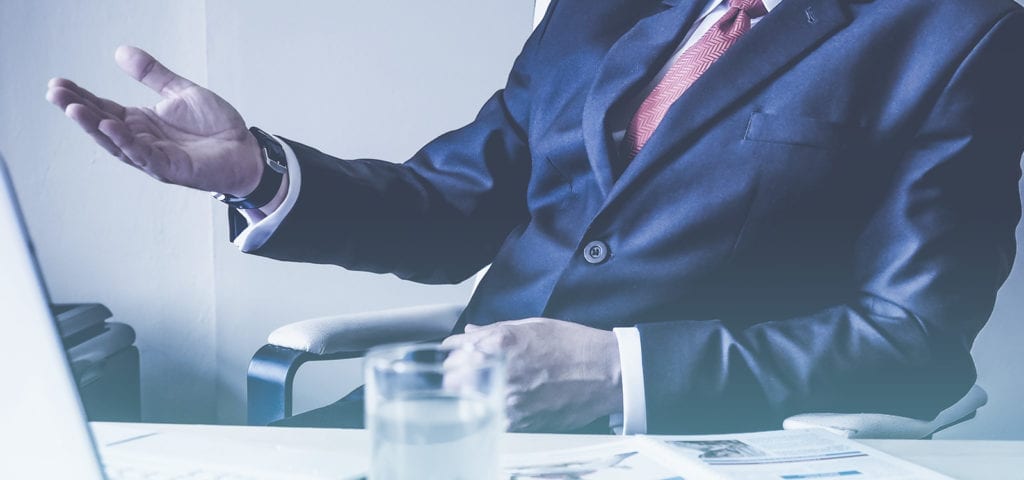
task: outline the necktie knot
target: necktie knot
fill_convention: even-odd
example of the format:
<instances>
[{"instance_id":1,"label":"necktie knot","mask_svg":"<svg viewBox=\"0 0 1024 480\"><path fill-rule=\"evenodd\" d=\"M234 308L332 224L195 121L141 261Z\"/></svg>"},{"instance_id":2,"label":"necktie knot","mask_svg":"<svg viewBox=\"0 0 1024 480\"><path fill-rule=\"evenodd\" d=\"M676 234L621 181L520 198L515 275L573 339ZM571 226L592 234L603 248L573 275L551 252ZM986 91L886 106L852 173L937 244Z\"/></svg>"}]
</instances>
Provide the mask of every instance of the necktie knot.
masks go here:
<instances>
[{"instance_id":1,"label":"necktie knot","mask_svg":"<svg viewBox=\"0 0 1024 480\"><path fill-rule=\"evenodd\" d=\"M768 13L766 8L762 0L729 0L729 7L737 9L746 13L751 19L762 17Z\"/></svg>"},{"instance_id":2,"label":"necktie knot","mask_svg":"<svg viewBox=\"0 0 1024 480\"><path fill-rule=\"evenodd\" d=\"M628 148L628 161L636 156L653 134L655 130L667 113L669 108L721 55L741 38L751 28L752 20L767 14L767 10L762 0L729 0L729 10L696 42L683 52L645 99L634 115L627 129L623 145Z\"/></svg>"}]
</instances>

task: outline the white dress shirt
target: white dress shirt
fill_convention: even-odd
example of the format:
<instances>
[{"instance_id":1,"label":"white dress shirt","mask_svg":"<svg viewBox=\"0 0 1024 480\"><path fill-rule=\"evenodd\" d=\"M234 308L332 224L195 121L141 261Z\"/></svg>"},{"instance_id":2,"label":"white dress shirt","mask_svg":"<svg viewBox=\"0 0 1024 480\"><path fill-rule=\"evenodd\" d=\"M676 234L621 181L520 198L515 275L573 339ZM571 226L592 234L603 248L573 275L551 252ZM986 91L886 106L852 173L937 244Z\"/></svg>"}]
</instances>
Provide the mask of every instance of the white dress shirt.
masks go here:
<instances>
[{"instance_id":1,"label":"white dress shirt","mask_svg":"<svg viewBox=\"0 0 1024 480\"><path fill-rule=\"evenodd\" d=\"M647 432L646 404L640 336L636 327L614 328L619 348L623 395L623 413L611 416L611 426L616 433L627 434L642 434ZM301 186L301 172L293 151L287 144L278 140L284 148L288 166L288 191L282 203L276 210L262 218L257 218L257 214L242 210L250 225L233 241L244 253L256 250L268 240L295 205ZM705 8L672 57L640 95L638 100L642 101L657 85L682 53L700 39L728 10L728 0L709 0ZM613 138L618 144L624 137L629 118L612 119L612 125L622 126L613 132ZM784 0L762 0L769 12ZM752 26L759 22L761 18L752 19Z\"/></svg>"}]
</instances>

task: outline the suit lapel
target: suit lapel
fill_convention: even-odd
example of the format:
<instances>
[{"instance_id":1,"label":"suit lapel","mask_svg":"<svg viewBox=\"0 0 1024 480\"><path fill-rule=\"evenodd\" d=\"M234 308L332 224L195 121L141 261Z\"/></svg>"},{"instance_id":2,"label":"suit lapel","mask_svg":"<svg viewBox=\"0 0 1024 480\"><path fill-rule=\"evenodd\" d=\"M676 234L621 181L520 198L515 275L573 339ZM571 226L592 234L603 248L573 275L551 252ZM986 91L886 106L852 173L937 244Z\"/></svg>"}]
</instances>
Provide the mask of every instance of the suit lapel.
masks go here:
<instances>
[{"instance_id":1,"label":"suit lapel","mask_svg":"<svg viewBox=\"0 0 1024 480\"><path fill-rule=\"evenodd\" d=\"M657 130L615 183L606 200L606 204L637 180L638 176L657 162L672 158L673 150L693 140L694 135L720 114L781 70L848 23L849 18L839 0L785 0L760 22L727 52L673 105Z\"/></svg>"},{"instance_id":2,"label":"suit lapel","mask_svg":"<svg viewBox=\"0 0 1024 480\"><path fill-rule=\"evenodd\" d=\"M614 180L612 172L612 156L615 151L607 122L608 112L620 99L636 94L669 59L672 52L707 0L663 0L655 13L641 20L614 43L605 56L598 70L584 106L583 117L583 134L588 157L602 193L606 195L610 192Z\"/></svg>"}]
</instances>

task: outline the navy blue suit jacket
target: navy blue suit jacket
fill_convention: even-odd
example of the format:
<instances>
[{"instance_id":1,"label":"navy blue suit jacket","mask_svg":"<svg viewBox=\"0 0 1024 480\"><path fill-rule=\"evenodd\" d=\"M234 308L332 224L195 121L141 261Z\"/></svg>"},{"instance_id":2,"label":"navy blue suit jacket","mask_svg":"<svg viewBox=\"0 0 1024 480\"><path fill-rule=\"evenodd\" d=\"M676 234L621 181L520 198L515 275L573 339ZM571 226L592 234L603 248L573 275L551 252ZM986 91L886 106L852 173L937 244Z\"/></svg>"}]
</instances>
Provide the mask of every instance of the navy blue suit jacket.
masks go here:
<instances>
[{"instance_id":1,"label":"navy blue suit jacket","mask_svg":"<svg viewBox=\"0 0 1024 480\"><path fill-rule=\"evenodd\" d=\"M970 349L1011 266L1020 211L1017 182L1024 135L1024 12L1009 0L785 0L734 46L676 103L644 149L624 170L608 126L663 66L704 5L704 0L556 0L516 61L505 88L488 100L473 123L435 139L403 165L368 159L340 160L291 141L304 178L295 208L257 254L285 260L334 264L429 283L459 282L492 263L460 321L477 324L539 316L568 320L599 328L637 325L641 336L649 431L686 432L776 428L784 416L807 411L866 411L928 417L957 400L976 379ZM582 247L594 240L605 242L611 256L601 264L587 262Z\"/></svg>"}]
</instances>

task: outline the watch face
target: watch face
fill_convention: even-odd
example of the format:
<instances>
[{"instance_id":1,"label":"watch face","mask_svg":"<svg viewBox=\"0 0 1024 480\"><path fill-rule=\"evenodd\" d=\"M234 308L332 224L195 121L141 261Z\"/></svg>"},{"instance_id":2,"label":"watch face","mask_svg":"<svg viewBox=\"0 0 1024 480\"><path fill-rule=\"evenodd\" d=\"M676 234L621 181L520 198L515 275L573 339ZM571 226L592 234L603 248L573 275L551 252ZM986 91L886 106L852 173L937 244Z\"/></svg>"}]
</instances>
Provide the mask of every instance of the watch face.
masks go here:
<instances>
[{"instance_id":1,"label":"watch face","mask_svg":"<svg viewBox=\"0 0 1024 480\"><path fill-rule=\"evenodd\" d=\"M268 134L256 127L250 127L250 131L256 139L262 150L263 157L267 166L268 166L275 172L283 175L287 170L286 156L283 149L278 141Z\"/></svg>"},{"instance_id":2,"label":"watch face","mask_svg":"<svg viewBox=\"0 0 1024 480\"><path fill-rule=\"evenodd\" d=\"M271 158L268 154L266 163L271 169L280 174L284 174L287 170L287 165L283 162L273 158Z\"/></svg>"}]
</instances>

